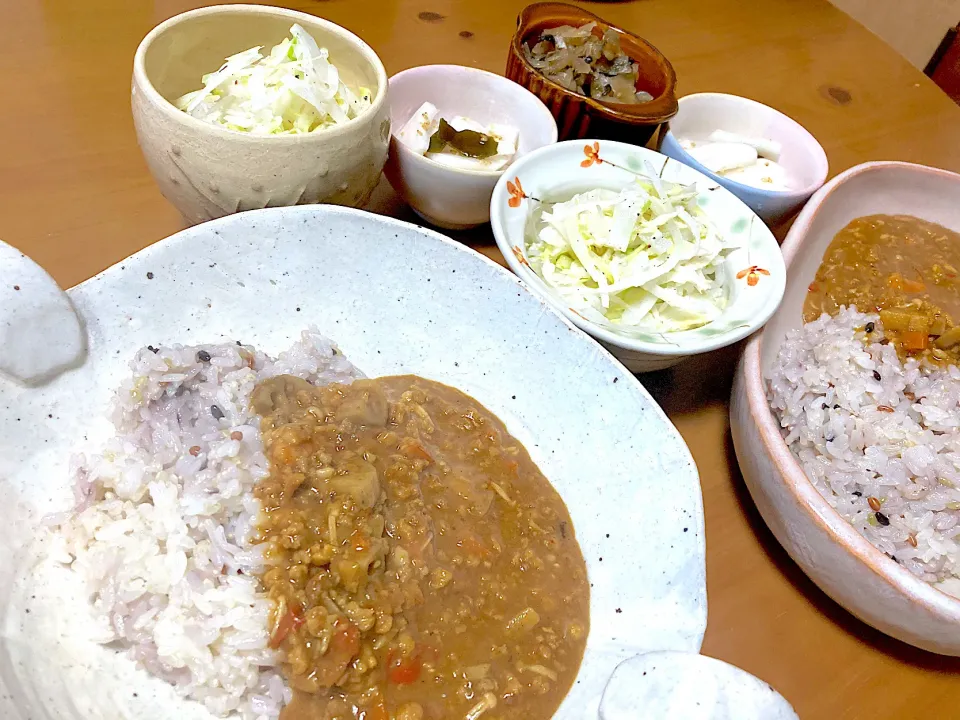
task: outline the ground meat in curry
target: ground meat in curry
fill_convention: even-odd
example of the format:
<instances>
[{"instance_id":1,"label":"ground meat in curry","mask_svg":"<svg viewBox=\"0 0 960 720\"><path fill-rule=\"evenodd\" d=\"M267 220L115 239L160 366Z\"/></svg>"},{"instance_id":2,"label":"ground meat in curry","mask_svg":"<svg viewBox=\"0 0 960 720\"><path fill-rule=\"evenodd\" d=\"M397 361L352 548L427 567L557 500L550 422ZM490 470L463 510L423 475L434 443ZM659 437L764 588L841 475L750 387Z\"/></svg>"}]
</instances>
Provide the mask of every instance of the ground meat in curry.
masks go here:
<instances>
[{"instance_id":1,"label":"ground meat in curry","mask_svg":"<svg viewBox=\"0 0 960 720\"><path fill-rule=\"evenodd\" d=\"M282 652L284 674L295 693L281 720L437 720L444 718L496 720L544 720L552 716L578 673L588 630L589 592L585 564L567 510L558 494L498 419L471 398L450 387L408 375L317 388L288 375L261 382L253 394L254 409L263 417L264 444L272 472L256 489L264 510L259 539L269 544L265 586L275 604L271 643Z\"/></svg>"},{"instance_id":2,"label":"ground meat in curry","mask_svg":"<svg viewBox=\"0 0 960 720\"><path fill-rule=\"evenodd\" d=\"M861 313L878 312L886 336L894 342L901 356L911 355L940 363L957 363L960 359L960 328L955 324L960 318L960 284L957 279L960 262L960 234L932 222L905 215L873 215L854 219L836 235L827 249L814 281L810 284L804 307L804 322L813 321L824 312L834 316L841 306L855 305Z\"/></svg>"}]
</instances>

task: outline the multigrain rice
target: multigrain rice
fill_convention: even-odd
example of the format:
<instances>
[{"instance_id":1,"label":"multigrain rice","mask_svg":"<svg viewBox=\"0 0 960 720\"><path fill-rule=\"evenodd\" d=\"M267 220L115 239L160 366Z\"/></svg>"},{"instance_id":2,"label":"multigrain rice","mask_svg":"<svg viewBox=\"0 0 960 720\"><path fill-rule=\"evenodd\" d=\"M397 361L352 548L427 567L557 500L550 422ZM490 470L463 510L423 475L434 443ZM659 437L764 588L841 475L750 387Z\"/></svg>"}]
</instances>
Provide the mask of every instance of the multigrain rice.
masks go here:
<instances>
[{"instance_id":1,"label":"multigrain rice","mask_svg":"<svg viewBox=\"0 0 960 720\"><path fill-rule=\"evenodd\" d=\"M885 343L879 316L843 308L835 318L827 315L788 333L768 374L768 396L786 442L821 495L874 546L927 582L936 582L960 576L960 408L960 371L954 366L943 368L909 359L901 361L892 343ZM867 323L873 323L874 332L866 333Z\"/></svg>"},{"instance_id":2,"label":"multigrain rice","mask_svg":"<svg viewBox=\"0 0 960 720\"><path fill-rule=\"evenodd\" d=\"M141 349L132 363L133 375L118 390L112 419L118 434L94 456L73 458L77 504L74 513L49 519L60 531L56 555L81 575L89 592L101 643L122 647L149 672L173 684L184 697L203 703L213 714L253 720L274 720L291 694L276 669L276 657L269 647L268 622L271 605L257 578L264 559L251 534L260 509L251 489L269 471L262 447L258 416L250 408L250 395L257 381L286 372L319 384L349 381L361 375L327 339L309 330L292 347L274 360L248 346L233 344Z\"/></svg>"}]
</instances>

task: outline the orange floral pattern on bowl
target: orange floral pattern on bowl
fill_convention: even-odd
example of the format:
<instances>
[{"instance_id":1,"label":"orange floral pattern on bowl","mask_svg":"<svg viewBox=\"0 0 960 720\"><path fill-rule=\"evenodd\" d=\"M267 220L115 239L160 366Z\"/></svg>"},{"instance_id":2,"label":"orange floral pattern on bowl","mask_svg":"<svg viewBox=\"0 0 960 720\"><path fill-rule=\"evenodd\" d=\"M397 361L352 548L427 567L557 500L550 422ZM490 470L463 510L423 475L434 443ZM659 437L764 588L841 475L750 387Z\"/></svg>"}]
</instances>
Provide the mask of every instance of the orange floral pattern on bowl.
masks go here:
<instances>
[{"instance_id":1,"label":"orange floral pattern on bowl","mask_svg":"<svg viewBox=\"0 0 960 720\"><path fill-rule=\"evenodd\" d=\"M596 141L584 146L585 159L579 164L583 168L588 168L594 165L606 164L611 165L634 175L642 177L644 175L636 171L600 157L600 143ZM523 200L529 199L539 201L537 197L528 195L524 190L518 176L512 181L508 181L506 185L508 193L508 207L519 208Z\"/></svg>"},{"instance_id":2,"label":"orange floral pattern on bowl","mask_svg":"<svg viewBox=\"0 0 960 720\"><path fill-rule=\"evenodd\" d=\"M769 276L770 272L765 269L755 265L745 268L737 273L736 278L739 280L746 277L748 286L752 287L757 285L759 281L760 275Z\"/></svg>"},{"instance_id":3,"label":"orange floral pattern on bowl","mask_svg":"<svg viewBox=\"0 0 960 720\"><path fill-rule=\"evenodd\" d=\"M586 157L580 164L584 169L590 167L594 164L602 164L604 161L599 156L599 142L594 142L592 146L587 144L584 148L584 153Z\"/></svg>"},{"instance_id":4,"label":"orange floral pattern on bowl","mask_svg":"<svg viewBox=\"0 0 960 720\"><path fill-rule=\"evenodd\" d=\"M522 201L527 198L520 181L518 177L515 177L513 181L508 181L506 184L509 196L508 203L508 207L515 208L519 207Z\"/></svg>"},{"instance_id":5,"label":"orange floral pattern on bowl","mask_svg":"<svg viewBox=\"0 0 960 720\"><path fill-rule=\"evenodd\" d=\"M517 259L520 264L531 270L529 263L520 247L515 245L512 249L514 255Z\"/></svg>"},{"instance_id":6,"label":"orange floral pattern on bowl","mask_svg":"<svg viewBox=\"0 0 960 720\"><path fill-rule=\"evenodd\" d=\"M608 160L604 160L600 155L600 143L595 141L591 144L586 144L583 149L584 158L580 163L580 167L585 168L606 163L639 177L643 177L642 173ZM513 181L508 181L506 185L508 193L508 207L513 208L519 208L524 199L540 200L536 197L528 195L524 190L519 177L515 177ZM754 287L759 283L760 276L770 276L769 271L756 265L752 265L736 273L736 279L740 280L746 278L747 286ZM519 262L529 268L529 265L524 254L518 247L514 246L513 251ZM662 173L671 159L667 157L660 172ZM707 189L715 190L716 186Z\"/></svg>"}]
</instances>

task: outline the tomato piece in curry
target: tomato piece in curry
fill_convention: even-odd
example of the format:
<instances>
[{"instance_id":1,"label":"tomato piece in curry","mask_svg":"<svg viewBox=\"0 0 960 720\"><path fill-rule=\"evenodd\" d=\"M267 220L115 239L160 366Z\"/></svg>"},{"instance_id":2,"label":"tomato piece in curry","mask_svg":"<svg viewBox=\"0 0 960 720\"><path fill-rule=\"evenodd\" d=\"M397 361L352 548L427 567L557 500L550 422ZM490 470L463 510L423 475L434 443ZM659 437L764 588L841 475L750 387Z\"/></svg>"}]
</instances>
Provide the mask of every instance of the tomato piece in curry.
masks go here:
<instances>
[{"instance_id":1,"label":"tomato piece in curry","mask_svg":"<svg viewBox=\"0 0 960 720\"><path fill-rule=\"evenodd\" d=\"M261 578L274 604L271 644L280 651L283 673L295 693L281 720L479 720L545 720L553 715L578 673L588 632L589 588L585 564L564 502L503 424L474 400L453 388L412 376L382 378L317 388L293 376L280 376L264 381L253 391L253 408L260 414L270 473L255 489L263 508L258 538L267 544L268 569Z\"/></svg>"},{"instance_id":2,"label":"tomato piece in curry","mask_svg":"<svg viewBox=\"0 0 960 720\"><path fill-rule=\"evenodd\" d=\"M960 328L954 322L960 318L960 283L957 276L960 265L960 234L932 222L905 215L873 215L854 219L836 235L827 249L805 300L803 321L811 322L824 313L835 315L841 306L856 306L861 313L879 313L885 335L894 343L901 356L923 357L933 362L957 364L960 359Z\"/></svg>"}]
</instances>

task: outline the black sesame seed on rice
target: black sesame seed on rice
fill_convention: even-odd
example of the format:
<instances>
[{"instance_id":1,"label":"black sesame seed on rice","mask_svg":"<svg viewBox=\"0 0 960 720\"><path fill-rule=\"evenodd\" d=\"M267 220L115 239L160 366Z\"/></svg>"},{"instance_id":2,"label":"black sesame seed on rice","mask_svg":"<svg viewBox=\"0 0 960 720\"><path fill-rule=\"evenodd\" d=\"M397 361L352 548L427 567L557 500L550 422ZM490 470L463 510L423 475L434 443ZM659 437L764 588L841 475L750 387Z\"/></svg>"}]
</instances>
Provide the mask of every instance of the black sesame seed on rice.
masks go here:
<instances>
[{"instance_id":1,"label":"black sesame seed on rice","mask_svg":"<svg viewBox=\"0 0 960 720\"><path fill-rule=\"evenodd\" d=\"M873 333L875 329L875 323L871 321L867 323L865 327L865 331L868 333Z\"/></svg>"},{"instance_id":2,"label":"black sesame seed on rice","mask_svg":"<svg viewBox=\"0 0 960 720\"><path fill-rule=\"evenodd\" d=\"M210 353L205 350L200 350L197 354L197 358L198 362L207 363L211 361L211 357Z\"/></svg>"},{"instance_id":3,"label":"black sesame seed on rice","mask_svg":"<svg viewBox=\"0 0 960 720\"><path fill-rule=\"evenodd\" d=\"M221 420L224 416L223 411L216 405L211 405L210 411L213 417L217 420Z\"/></svg>"},{"instance_id":4,"label":"black sesame seed on rice","mask_svg":"<svg viewBox=\"0 0 960 720\"><path fill-rule=\"evenodd\" d=\"M876 320L872 335L866 332L870 318L854 311L843 310L834 318L826 317L804 326L801 334L785 340L770 374L771 403L783 428L793 437L812 437L814 458L822 465L810 479L823 497L836 497L837 510L877 548L889 552L893 560L934 583L956 573L951 569L957 550L940 547L938 542L959 538L956 527L941 531L932 528L933 538L929 546L906 531L927 510L924 499L897 498L896 507L881 503L879 496L869 497L878 486L910 490L916 476L929 472L888 473L884 471L885 460L903 461L904 452L914 445L877 442L865 437L864 445L872 446L871 462L859 463L852 469L833 453L837 441L829 443L832 434L843 442L843 434L837 434L832 421L841 416L861 422L872 422L879 412L931 438L924 441L925 456L932 455L936 460L922 460L923 465L945 459L940 451L947 439L957 434L957 428L928 427L923 415L914 411L918 402L941 404L937 397L958 384L955 376L933 367L915 383L903 358L885 349L872 370L859 365L876 343L893 344L882 337L886 328ZM794 456L807 452L807 446L797 440L789 447ZM825 402L838 409L817 413L808 411L821 408ZM803 394L813 402L799 404L790 400ZM887 387L887 377L897 378L896 387ZM803 368L815 369L818 375L808 377ZM832 344L830 353L820 351L826 342ZM837 390L825 389L831 380ZM930 513L936 516L952 507ZM862 381L868 378L875 381L873 385Z\"/></svg>"}]
</instances>

